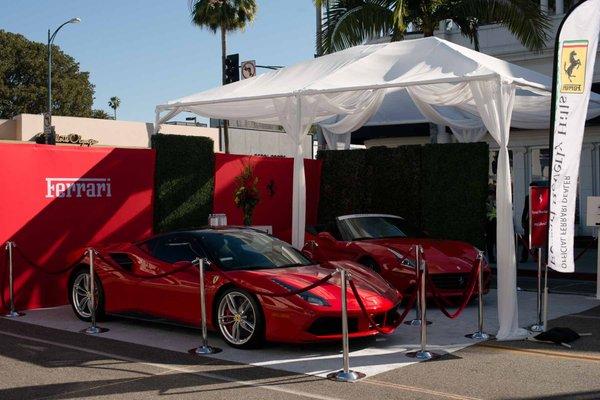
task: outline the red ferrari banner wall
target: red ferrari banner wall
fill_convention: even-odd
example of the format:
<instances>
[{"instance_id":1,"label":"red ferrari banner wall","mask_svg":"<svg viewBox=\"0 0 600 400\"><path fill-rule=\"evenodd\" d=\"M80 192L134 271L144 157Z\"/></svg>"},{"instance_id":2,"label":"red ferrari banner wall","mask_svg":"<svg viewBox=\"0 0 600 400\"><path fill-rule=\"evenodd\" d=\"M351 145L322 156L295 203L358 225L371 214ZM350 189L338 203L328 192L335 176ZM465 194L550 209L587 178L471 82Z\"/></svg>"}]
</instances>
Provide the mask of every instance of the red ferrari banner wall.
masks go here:
<instances>
[{"instance_id":1,"label":"red ferrari banner wall","mask_svg":"<svg viewBox=\"0 0 600 400\"><path fill-rule=\"evenodd\" d=\"M16 304L21 309L58 305L67 303L67 273L56 275L52 272L63 270L79 258L86 247L95 244L135 240L151 234L152 228L152 208L155 152L147 149L87 148L68 146L53 146L26 144L0 144L0 260L0 292L2 296L2 306L5 310L8 303L7 259L4 243L9 240L14 241L18 247L14 255L14 265Z\"/></svg>"},{"instance_id":2,"label":"red ferrari banner wall","mask_svg":"<svg viewBox=\"0 0 600 400\"><path fill-rule=\"evenodd\" d=\"M292 196L293 158L248 156L225 154L215 154L215 183L213 209L215 213L223 213L227 215L228 224L235 225L243 225L244 214L241 208L237 207L234 201L235 194L239 188L240 176L245 166L251 166L253 176L251 182L256 181L256 187L258 191L258 202L252 215L252 225L271 225L273 230L273 235L287 242L291 242L292 209L291 211ZM317 220L321 170L322 161L305 159L305 165L306 185L307 189L306 204L306 225L315 225Z\"/></svg>"}]
</instances>

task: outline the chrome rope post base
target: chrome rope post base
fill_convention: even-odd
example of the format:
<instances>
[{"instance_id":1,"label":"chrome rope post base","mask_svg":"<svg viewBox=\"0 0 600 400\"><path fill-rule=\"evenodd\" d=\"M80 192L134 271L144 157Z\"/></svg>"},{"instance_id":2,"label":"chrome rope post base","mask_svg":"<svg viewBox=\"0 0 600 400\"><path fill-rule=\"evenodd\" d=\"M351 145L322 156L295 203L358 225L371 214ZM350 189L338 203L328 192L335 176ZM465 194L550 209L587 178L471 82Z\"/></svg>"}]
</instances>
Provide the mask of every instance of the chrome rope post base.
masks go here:
<instances>
[{"instance_id":1,"label":"chrome rope post base","mask_svg":"<svg viewBox=\"0 0 600 400\"><path fill-rule=\"evenodd\" d=\"M537 332L542 332L544 331L544 327L543 324L536 324L538 323L531 325L528 329L529 331L539 333Z\"/></svg>"},{"instance_id":2,"label":"chrome rope post base","mask_svg":"<svg viewBox=\"0 0 600 400\"><path fill-rule=\"evenodd\" d=\"M202 345L198 347L193 349L189 349L188 353L194 355L207 355L214 354L222 352L222 349L214 347L207 345Z\"/></svg>"},{"instance_id":3,"label":"chrome rope post base","mask_svg":"<svg viewBox=\"0 0 600 400\"><path fill-rule=\"evenodd\" d=\"M82 333L90 335L94 335L107 332L109 331L109 329L96 326L91 326L87 328L80 331L80 333Z\"/></svg>"},{"instance_id":4,"label":"chrome rope post base","mask_svg":"<svg viewBox=\"0 0 600 400\"><path fill-rule=\"evenodd\" d=\"M92 248L88 248L87 251L89 260L90 270L90 284L88 296L89 296L89 304L91 316L91 326L87 328L80 331L80 333L91 335L95 335L107 332L109 331L109 329L96 326L96 308L95 283L94 262L94 258L96 251Z\"/></svg>"},{"instance_id":5,"label":"chrome rope post base","mask_svg":"<svg viewBox=\"0 0 600 400\"><path fill-rule=\"evenodd\" d=\"M421 326L420 310L421 306L420 302L421 302L419 294L417 294L417 298L416 302L415 309L416 314L414 319L404 322L405 325L414 326L418 327ZM419 282L420 270L419 270L422 248L420 245L416 245L415 248L416 273L416 281ZM430 321L426 321L427 325L431 325L433 323ZM418 288L415 290L419 291L420 289Z\"/></svg>"},{"instance_id":6,"label":"chrome rope post base","mask_svg":"<svg viewBox=\"0 0 600 400\"><path fill-rule=\"evenodd\" d=\"M488 340L492 338L493 338L493 336L484 332L480 331L476 331L478 332L473 332L475 333L465 335L465 337L475 340Z\"/></svg>"},{"instance_id":7,"label":"chrome rope post base","mask_svg":"<svg viewBox=\"0 0 600 400\"><path fill-rule=\"evenodd\" d=\"M3 317L8 318L13 318L20 317L25 315L25 313L19 312L12 310L3 315Z\"/></svg>"},{"instance_id":8,"label":"chrome rope post base","mask_svg":"<svg viewBox=\"0 0 600 400\"><path fill-rule=\"evenodd\" d=\"M426 349L427 343L427 327L426 310L427 312L426 296L427 266L424 257L420 257L420 263L416 265L420 270L419 300L420 300L420 318L421 322L420 327L420 350L406 353L406 356L410 358L414 358L421 361L425 361L438 358L442 355L431 352ZM422 254L422 249L420 246L419 250Z\"/></svg>"},{"instance_id":9,"label":"chrome rope post base","mask_svg":"<svg viewBox=\"0 0 600 400\"><path fill-rule=\"evenodd\" d=\"M208 345L208 340L206 320L205 286L204 285L204 267L205 263L203 259L198 258L193 261L193 263L198 265L199 271L199 289L200 295L201 317L202 345L196 348L191 349L187 352L192 355L207 355L219 353L223 350L219 348L213 347Z\"/></svg>"},{"instance_id":10,"label":"chrome rope post base","mask_svg":"<svg viewBox=\"0 0 600 400\"><path fill-rule=\"evenodd\" d=\"M328 379L339 382L355 382L367 376L363 373L359 372L350 370L347 372L341 370L336 372L328 374L327 377Z\"/></svg>"},{"instance_id":11,"label":"chrome rope post base","mask_svg":"<svg viewBox=\"0 0 600 400\"><path fill-rule=\"evenodd\" d=\"M6 244L5 248L7 251L8 256L9 272L9 293L10 297L9 310L6 314L2 315L7 318L13 318L20 317L26 314L16 311L14 301L14 290L13 261L13 248L15 247L15 243L9 240Z\"/></svg>"},{"instance_id":12,"label":"chrome rope post base","mask_svg":"<svg viewBox=\"0 0 600 400\"><path fill-rule=\"evenodd\" d=\"M341 285L342 315L342 334L343 356L343 366L342 370L328 374L327 378L334 381L343 382L355 382L365 377L365 374L355 371L349 370L349 348L348 325L347 302L347 284L350 277L346 270L338 267L337 271L340 275Z\"/></svg>"},{"instance_id":13,"label":"chrome rope post base","mask_svg":"<svg viewBox=\"0 0 600 400\"><path fill-rule=\"evenodd\" d=\"M406 354L407 357L414 358L420 361L426 361L440 358L441 356L440 354L429 352L431 351L423 350L418 350L420 351L416 351L407 353Z\"/></svg>"},{"instance_id":14,"label":"chrome rope post base","mask_svg":"<svg viewBox=\"0 0 600 400\"><path fill-rule=\"evenodd\" d=\"M482 251L479 251L478 256L479 261L478 268L478 330L473 333L464 336L473 340L481 340L479 341L487 340L493 338L493 336L489 334L484 332L483 327L484 314L483 291L483 261L484 257Z\"/></svg>"}]
</instances>

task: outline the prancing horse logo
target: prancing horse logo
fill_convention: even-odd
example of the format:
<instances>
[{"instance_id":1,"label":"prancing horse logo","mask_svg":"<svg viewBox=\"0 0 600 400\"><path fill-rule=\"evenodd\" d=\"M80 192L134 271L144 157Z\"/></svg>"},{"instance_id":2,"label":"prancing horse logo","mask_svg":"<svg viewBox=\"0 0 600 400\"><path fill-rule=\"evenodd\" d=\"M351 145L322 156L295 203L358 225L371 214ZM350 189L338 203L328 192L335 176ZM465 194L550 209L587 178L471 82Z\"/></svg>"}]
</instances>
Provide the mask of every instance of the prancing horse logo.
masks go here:
<instances>
[{"instance_id":1,"label":"prancing horse logo","mask_svg":"<svg viewBox=\"0 0 600 400\"><path fill-rule=\"evenodd\" d=\"M565 61L564 66L564 70L567 75L569 82L572 82L572 78L576 77L573 73L574 70L579 68L581 65L581 60L577 58L577 52L573 50L573 51L570 52L569 57L569 65L567 68L567 64Z\"/></svg>"}]
</instances>

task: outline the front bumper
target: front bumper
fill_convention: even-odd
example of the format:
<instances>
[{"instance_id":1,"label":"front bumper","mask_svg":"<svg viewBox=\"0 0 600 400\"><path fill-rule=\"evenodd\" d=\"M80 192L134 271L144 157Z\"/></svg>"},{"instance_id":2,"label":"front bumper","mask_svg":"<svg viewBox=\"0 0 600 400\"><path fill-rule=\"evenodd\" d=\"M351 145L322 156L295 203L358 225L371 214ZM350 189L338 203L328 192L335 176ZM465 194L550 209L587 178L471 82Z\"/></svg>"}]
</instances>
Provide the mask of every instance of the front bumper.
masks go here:
<instances>
[{"instance_id":1,"label":"front bumper","mask_svg":"<svg viewBox=\"0 0 600 400\"><path fill-rule=\"evenodd\" d=\"M325 311L308 315L304 312L302 316L294 312L288 313L284 316L277 313L272 314L267 320L266 340L274 342L295 343L304 343L342 340L342 326L341 311ZM370 317L378 326L372 327L369 321L360 310L348 310L348 329L350 338L370 337L380 333L376 328L392 331L397 327L400 314L398 310L402 310L399 304L387 310L369 310Z\"/></svg>"}]
</instances>

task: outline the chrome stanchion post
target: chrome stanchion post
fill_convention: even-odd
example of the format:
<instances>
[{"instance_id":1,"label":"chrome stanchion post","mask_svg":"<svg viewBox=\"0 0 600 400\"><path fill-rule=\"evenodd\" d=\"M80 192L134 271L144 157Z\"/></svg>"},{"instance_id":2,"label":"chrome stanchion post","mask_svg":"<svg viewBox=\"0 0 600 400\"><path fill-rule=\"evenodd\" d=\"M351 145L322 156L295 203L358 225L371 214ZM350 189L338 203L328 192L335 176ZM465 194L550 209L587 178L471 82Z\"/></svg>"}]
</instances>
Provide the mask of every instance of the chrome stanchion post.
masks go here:
<instances>
[{"instance_id":1,"label":"chrome stanchion post","mask_svg":"<svg viewBox=\"0 0 600 400\"><path fill-rule=\"evenodd\" d=\"M347 281L349 277L344 269L339 268L336 270L340 273L341 287L342 313L342 327L343 361L343 369L339 371L329 374L327 377L332 380L343 382L354 382L365 377L365 374L355 371L349 370L349 349L348 326L347 303Z\"/></svg>"},{"instance_id":2,"label":"chrome stanchion post","mask_svg":"<svg viewBox=\"0 0 600 400\"><path fill-rule=\"evenodd\" d=\"M535 332L540 332L544 331L544 328L542 310L543 295L542 286L542 274L543 252L541 246L538 250L537 288L537 322L529 327L530 331Z\"/></svg>"},{"instance_id":3,"label":"chrome stanchion post","mask_svg":"<svg viewBox=\"0 0 600 400\"><path fill-rule=\"evenodd\" d=\"M189 353L195 355L205 355L218 353L222 351L222 349L215 347L210 346L208 343L208 339L206 319L205 285L204 284L204 259L198 259L194 260L193 264L198 264L199 272L199 285L201 313L201 320L202 342L201 346L190 350L189 349Z\"/></svg>"},{"instance_id":4,"label":"chrome stanchion post","mask_svg":"<svg viewBox=\"0 0 600 400\"><path fill-rule=\"evenodd\" d=\"M406 356L424 361L440 357L440 355L429 351L426 349L427 345L427 325L426 314L427 306L426 299L427 295L426 290L426 284L428 273L426 263L423 256L421 259L421 277L419 293L420 302L421 306L420 310L421 314L420 316L421 320L420 345L420 349L421 350L407 353Z\"/></svg>"},{"instance_id":5,"label":"chrome stanchion post","mask_svg":"<svg viewBox=\"0 0 600 400\"><path fill-rule=\"evenodd\" d=\"M543 331L546 331L548 327L547 324L548 299L548 265L546 261L544 264L544 281L543 302L543 306L542 304L543 312L542 310L543 316Z\"/></svg>"},{"instance_id":6,"label":"chrome stanchion post","mask_svg":"<svg viewBox=\"0 0 600 400\"><path fill-rule=\"evenodd\" d=\"M5 317L12 318L22 316L25 314L15 311L14 295L14 286L13 263L13 249L15 245L14 242L8 241L6 244L5 248L8 254L9 279L9 312L3 315ZM3 292L1 295L4 296Z\"/></svg>"},{"instance_id":7,"label":"chrome stanchion post","mask_svg":"<svg viewBox=\"0 0 600 400\"><path fill-rule=\"evenodd\" d=\"M90 334L92 335L106 332L110 329L99 327L96 324L96 294L95 281L94 264L94 260L95 250L92 248L88 248L89 267L90 276L89 283L89 290L87 294L91 317L91 326L81 331L83 333Z\"/></svg>"},{"instance_id":8,"label":"chrome stanchion post","mask_svg":"<svg viewBox=\"0 0 600 400\"><path fill-rule=\"evenodd\" d=\"M486 340L490 339L493 335L488 334L483 331L484 312L483 291L483 261L484 259L482 251L479 251L478 256L479 263L478 266L478 330L474 333L466 335L465 336L474 340Z\"/></svg>"},{"instance_id":9,"label":"chrome stanchion post","mask_svg":"<svg viewBox=\"0 0 600 400\"><path fill-rule=\"evenodd\" d=\"M421 326L421 303L420 296L418 293L415 306L415 318L409 321L404 322L404 324L412 326ZM416 281L419 282L420 272L420 261L422 257L422 249L421 245L415 245L415 251L416 273ZM421 289L417 286L416 290L418 291ZM429 325L432 323L428 320L427 323Z\"/></svg>"}]
</instances>

